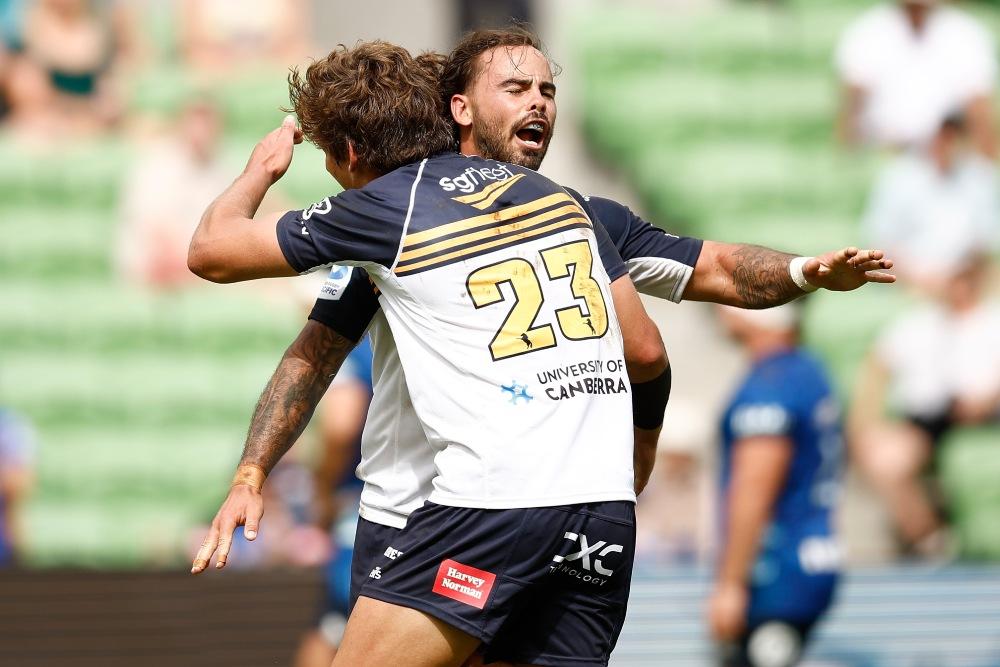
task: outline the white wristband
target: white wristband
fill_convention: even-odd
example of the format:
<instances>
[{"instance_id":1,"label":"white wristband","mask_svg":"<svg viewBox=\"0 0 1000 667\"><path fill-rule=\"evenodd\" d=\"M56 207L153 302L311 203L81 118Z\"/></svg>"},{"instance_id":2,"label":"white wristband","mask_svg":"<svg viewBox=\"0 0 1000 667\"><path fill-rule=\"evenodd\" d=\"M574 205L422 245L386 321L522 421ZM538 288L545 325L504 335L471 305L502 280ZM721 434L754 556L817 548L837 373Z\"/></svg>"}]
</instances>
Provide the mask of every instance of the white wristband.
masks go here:
<instances>
[{"instance_id":1,"label":"white wristband","mask_svg":"<svg viewBox=\"0 0 1000 667\"><path fill-rule=\"evenodd\" d=\"M808 282L805 277L803 271L804 264L814 258L800 256L792 259L789 265L789 269L790 275L794 283L804 292L811 292L816 291L817 287Z\"/></svg>"}]
</instances>

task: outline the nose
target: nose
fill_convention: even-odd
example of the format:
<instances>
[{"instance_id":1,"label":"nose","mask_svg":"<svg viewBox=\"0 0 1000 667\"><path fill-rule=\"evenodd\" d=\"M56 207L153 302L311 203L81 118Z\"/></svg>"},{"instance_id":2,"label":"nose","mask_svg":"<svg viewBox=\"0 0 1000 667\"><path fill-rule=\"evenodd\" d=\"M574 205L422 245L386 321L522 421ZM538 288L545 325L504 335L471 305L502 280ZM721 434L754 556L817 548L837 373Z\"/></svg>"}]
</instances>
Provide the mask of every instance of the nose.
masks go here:
<instances>
[{"instance_id":1,"label":"nose","mask_svg":"<svg viewBox=\"0 0 1000 667\"><path fill-rule=\"evenodd\" d=\"M529 110L538 112L547 116L549 113L549 99L542 94L540 88L534 85L531 89L531 94L529 100Z\"/></svg>"}]
</instances>

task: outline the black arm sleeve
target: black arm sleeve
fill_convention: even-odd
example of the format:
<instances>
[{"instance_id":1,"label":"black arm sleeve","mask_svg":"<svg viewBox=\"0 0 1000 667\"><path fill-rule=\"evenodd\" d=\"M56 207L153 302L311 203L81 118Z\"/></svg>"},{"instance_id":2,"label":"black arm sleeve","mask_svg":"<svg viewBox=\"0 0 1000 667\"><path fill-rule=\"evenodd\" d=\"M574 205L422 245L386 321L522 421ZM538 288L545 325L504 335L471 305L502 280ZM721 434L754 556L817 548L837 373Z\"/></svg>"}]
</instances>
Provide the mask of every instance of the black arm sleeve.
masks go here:
<instances>
[{"instance_id":1,"label":"black arm sleeve","mask_svg":"<svg viewBox=\"0 0 1000 667\"><path fill-rule=\"evenodd\" d=\"M362 338L376 312L380 307L375 288L366 271L357 267L335 266L323 286L310 314L309 318L327 326L346 338L356 342Z\"/></svg>"}]
</instances>

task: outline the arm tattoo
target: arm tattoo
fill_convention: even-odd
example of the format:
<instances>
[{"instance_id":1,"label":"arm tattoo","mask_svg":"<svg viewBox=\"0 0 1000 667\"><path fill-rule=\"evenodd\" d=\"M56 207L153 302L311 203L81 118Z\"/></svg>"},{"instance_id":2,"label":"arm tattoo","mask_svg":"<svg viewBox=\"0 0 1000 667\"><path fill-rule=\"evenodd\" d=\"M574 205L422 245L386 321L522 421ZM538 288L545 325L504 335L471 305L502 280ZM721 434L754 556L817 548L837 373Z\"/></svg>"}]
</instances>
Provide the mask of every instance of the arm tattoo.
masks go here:
<instances>
[{"instance_id":1,"label":"arm tattoo","mask_svg":"<svg viewBox=\"0 0 1000 667\"><path fill-rule=\"evenodd\" d=\"M296 441L308 423L315 408L344 360L356 344L323 324L309 320L298 337L288 349L261 395L254 412L240 463L257 465L268 472Z\"/></svg>"},{"instance_id":2,"label":"arm tattoo","mask_svg":"<svg viewBox=\"0 0 1000 667\"><path fill-rule=\"evenodd\" d=\"M789 263L795 256L759 246L749 245L740 245L731 255L733 284L744 308L767 308L785 303L803 294L802 290L794 283L789 272Z\"/></svg>"}]
</instances>

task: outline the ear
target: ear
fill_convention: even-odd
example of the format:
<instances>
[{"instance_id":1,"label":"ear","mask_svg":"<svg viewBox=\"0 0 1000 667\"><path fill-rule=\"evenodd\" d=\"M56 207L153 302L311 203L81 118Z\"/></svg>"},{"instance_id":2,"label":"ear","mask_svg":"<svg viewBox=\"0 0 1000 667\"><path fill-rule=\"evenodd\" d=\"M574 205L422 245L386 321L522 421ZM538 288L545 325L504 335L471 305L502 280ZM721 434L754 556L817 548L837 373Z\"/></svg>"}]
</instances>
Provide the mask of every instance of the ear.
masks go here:
<instances>
[{"instance_id":1,"label":"ear","mask_svg":"<svg viewBox=\"0 0 1000 667\"><path fill-rule=\"evenodd\" d=\"M348 154L348 167L350 171L356 171L358 164L358 157L353 144L348 138L347 142Z\"/></svg>"},{"instance_id":2,"label":"ear","mask_svg":"<svg viewBox=\"0 0 1000 667\"><path fill-rule=\"evenodd\" d=\"M460 94L456 94L452 96L450 103L450 110L455 123L462 127L468 127L472 125L473 115L470 102L467 96Z\"/></svg>"}]
</instances>

